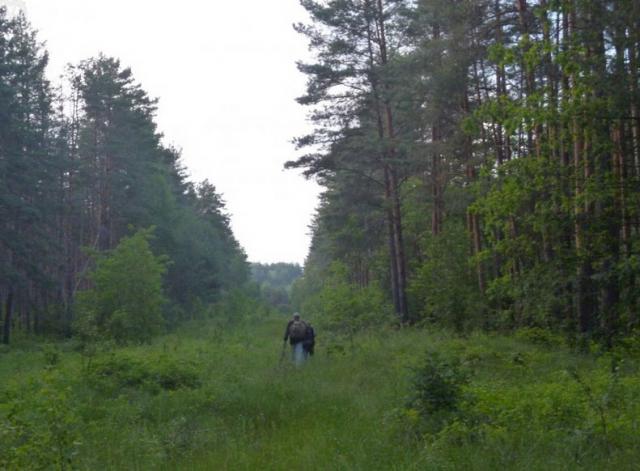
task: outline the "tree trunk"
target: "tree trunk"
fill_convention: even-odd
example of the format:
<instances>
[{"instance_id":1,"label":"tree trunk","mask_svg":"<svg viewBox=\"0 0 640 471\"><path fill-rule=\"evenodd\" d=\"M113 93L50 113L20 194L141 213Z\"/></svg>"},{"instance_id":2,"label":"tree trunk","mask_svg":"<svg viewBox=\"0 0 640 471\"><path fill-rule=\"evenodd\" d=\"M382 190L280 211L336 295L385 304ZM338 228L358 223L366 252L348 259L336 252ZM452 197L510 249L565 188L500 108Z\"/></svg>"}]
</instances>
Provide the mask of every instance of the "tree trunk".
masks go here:
<instances>
[{"instance_id":1,"label":"tree trunk","mask_svg":"<svg viewBox=\"0 0 640 471\"><path fill-rule=\"evenodd\" d=\"M390 265L392 296L395 312L402 319L402 307L400 299L400 293L399 284L396 241L395 234L394 219L392 205L392 195L390 169L385 165L384 175L385 177L385 196L388 230L388 238Z\"/></svg>"},{"instance_id":2,"label":"tree trunk","mask_svg":"<svg viewBox=\"0 0 640 471\"><path fill-rule=\"evenodd\" d=\"M9 289L5 304L5 313L3 327L3 343L7 346L10 342L11 330L13 310L14 308L14 292L12 288Z\"/></svg>"},{"instance_id":3,"label":"tree trunk","mask_svg":"<svg viewBox=\"0 0 640 471\"><path fill-rule=\"evenodd\" d=\"M398 182L397 175L392 168L391 175L391 184L393 198L392 203L392 210L394 233L394 239L396 251L396 264L398 288L398 304L400 317L403 323L409 322L409 315L406 288L407 282L406 265L406 261L404 243L402 225L402 218Z\"/></svg>"},{"instance_id":4,"label":"tree trunk","mask_svg":"<svg viewBox=\"0 0 640 471\"><path fill-rule=\"evenodd\" d=\"M432 156L432 171L431 175L432 193L432 235L437 237L440 233L442 228L442 194L440 179L440 158L437 141L439 143L439 130L437 126L433 126L432 132L434 148Z\"/></svg>"},{"instance_id":5,"label":"tree trunk","mask_svg":"<svg viewBox=\"0 0 640 471\"><path fill-rule=\"evenodd\" d=\"M383 83L385 95L382 99L384 114L384 122L383 131L388 142L385 158L385 178L388 182L387 201L391 207L392 242L389 246L395 250L394 259L397 287L396 312L403 323L409 321L409 316L406 292L406 266L404 244L402 229L402 215L400 201L399 185L397 173L394 167L397 153L395 139L396 140L392 107L388 95L389 87L388 83ZM379 42L380 62L383 67L388 66L388 57L383 5L382 0L377 0L377 31Z\"/></svg>"},{"instance_id":6,"label":"tree trunk","mask_svg":"<svg viewBox=\"0 0 640 471\"><path fill-rule=\"evenodd\" d=\"M499 122L494 125L494 136L495 142L497 163L499 167L506 160L511 160L509 137L505 135L502 125ZM499 63L496 67L496 93L498 97L504 97L507 95L506 76L505 66ZM496 35L495 39L497 44L503 44L502 12L500 6L500 1L496 0L494 12L496 19Z\"/></svg>"},{"instance_id":7,"label":"tree trunk","mask_svg":"<svg viewBox=\"0 0 640 471\"><path fill-rule=\"evenodd\" d=\"M522 30L523 56L527 56L531 48L530 28L529 21L528 5L526 0L516 0L516 4L517 8L520 25ZM533 151L535 145L535 154L538 159L541 155L541 143L542 129L538 118L534 118L533 129L533 136L531 129L531 123L528 123L527 136L527 146L529 156ZM533 68L527 63L525 58L521 65L524 75L525 85L524 89L527 98L531 97L534 93L536 88L535 77Z\"/></svg>"}]
</instances>

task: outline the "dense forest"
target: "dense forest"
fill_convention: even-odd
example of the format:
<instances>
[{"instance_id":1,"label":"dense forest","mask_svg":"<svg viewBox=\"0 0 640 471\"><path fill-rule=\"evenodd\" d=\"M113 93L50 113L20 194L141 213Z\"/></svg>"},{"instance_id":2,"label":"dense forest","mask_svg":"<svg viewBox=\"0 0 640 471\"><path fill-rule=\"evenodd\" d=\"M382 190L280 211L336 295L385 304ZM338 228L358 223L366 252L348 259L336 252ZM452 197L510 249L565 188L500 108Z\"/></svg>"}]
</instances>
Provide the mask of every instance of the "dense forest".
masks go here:
<instances>
[{"instance_id":1,"label":"dense forest","mask_svg":"<svg viewBox=\"0 0 640 471\"><path fill-rule=\"evenodd\" d=\"M122 66L117 59L101 55L68 67L64 82L54 86L45 77L48 55L24 15L9 17L4 9L0 9L0 114L0 294L3 317L3 341L8 344L13 326L26 333L68 335L78 314L77 293L92 287L91 274L98 256L109 254L123 238L141 229L154 228L141 237L149 242L156 256L167 257L165 282L167 299L161 303L165 320L173 324L190 315L194 307L217 302L224 293L242 285L249 277L249 267L245 255L231 231L224 201L210 182L191 183L180 163L180 151L162 144L154 119L156 103L135 80L130 69ZM126 308L126 301L120 300L103 316L110 317L115 310ZM123 279L133 294L138 287ZM130 265L140 262L129 258ZM131 279L139 275L130 271Z\"/></svg>"},{"instance_id":2,"label":"dense forest","mask_svg":"<svg viewBox=\"0 0 640 471\"><path fill-rule=\"evenodd\" d=\"M298 100L310 109L316 131L295 141L309 152L286 166L302 169L325 187L313 227L313 243L296 296L303 307L320 311L343 298L364 297L352 308L368 319L367 312L393 310L401 323L437 323L458 329L538 327L562 332L582 346L593 340L609 346L638 327L640 258L640 97L638 77L640 55L640 3L630 0L543 0L411 1L401 0L301 1L312 21L296 26L315 53L315 59L298 65L308 79L307 93Z\"/></svg>"}]
</instances>

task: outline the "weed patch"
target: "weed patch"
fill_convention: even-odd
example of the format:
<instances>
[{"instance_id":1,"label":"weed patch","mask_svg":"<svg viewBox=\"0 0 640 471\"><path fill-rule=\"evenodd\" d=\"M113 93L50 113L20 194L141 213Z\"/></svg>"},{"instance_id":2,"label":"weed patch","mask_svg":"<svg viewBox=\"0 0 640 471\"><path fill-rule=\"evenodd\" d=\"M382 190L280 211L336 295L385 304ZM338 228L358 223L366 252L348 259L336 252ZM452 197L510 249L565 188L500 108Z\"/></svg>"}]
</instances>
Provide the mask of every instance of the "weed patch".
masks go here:
<instances>
[{"instance_id":1,"label":"weed patch","mask_svg":"<svg viewBox=\"0 0 640 471\"><path fill-rule=\"evenodd\" d=\"M167 356L139 357L118 353L113 353L101 358L96 358L86 369L85 376L92 385L104 391L116 391L122 388L141 388L153 392L157 392L161 390L169 390L173 391L183 388L197 388L201 385L197 366L193 361L172 359Z\"/></svg>"}]
</instances>

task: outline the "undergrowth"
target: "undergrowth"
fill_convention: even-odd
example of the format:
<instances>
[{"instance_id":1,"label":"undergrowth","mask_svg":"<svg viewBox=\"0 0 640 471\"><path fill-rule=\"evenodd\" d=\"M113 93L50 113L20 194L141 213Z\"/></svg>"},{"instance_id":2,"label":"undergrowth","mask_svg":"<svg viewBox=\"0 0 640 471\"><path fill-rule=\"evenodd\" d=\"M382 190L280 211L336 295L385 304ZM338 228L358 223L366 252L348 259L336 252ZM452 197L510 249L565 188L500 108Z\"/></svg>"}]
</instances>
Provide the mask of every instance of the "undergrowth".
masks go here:
<instances>
[{"instance_id":1,"label":"undergrowth","mask_svg":"<svg viewBox=\"0 0 640 471\"><path fill-rule=\"evenodd\" d=\"M281 336L286 319L272 319L227 330L216 324L195 323L145 346L82 348L70 342L37 348L26 346L0 353L0 469L382 469L546 469L633 469L640 460L636 437L640 436L640 379L633 350L585 355L573 355L557 339L542 332L524 332L512 337L476 334L461 338L447 332L404 329L364 332L346 340L318 331L317 353L303 368L294 368L282 352Z\"/></svg>"}]
</instances>

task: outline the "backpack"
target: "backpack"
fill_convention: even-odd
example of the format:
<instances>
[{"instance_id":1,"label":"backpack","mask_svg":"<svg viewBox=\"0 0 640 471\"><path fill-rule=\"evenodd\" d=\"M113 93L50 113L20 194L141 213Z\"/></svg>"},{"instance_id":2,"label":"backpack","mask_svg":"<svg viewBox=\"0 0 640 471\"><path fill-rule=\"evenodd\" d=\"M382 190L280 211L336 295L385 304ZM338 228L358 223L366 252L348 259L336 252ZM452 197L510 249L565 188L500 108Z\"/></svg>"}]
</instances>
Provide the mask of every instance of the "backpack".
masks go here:
<instances>
[{"instance_id":1,"label":"backpack","mask_svg":"<svg viewBox=\"0 0 640 471\"><path fill-rule=\"evenodd\" d=\"M299 320L294 320L291 325L289 329L289 335L292 340L297 341L303 340L306 336L307 328L306 322Z\"/></svg>"}]
</instances>

